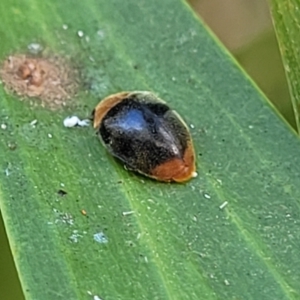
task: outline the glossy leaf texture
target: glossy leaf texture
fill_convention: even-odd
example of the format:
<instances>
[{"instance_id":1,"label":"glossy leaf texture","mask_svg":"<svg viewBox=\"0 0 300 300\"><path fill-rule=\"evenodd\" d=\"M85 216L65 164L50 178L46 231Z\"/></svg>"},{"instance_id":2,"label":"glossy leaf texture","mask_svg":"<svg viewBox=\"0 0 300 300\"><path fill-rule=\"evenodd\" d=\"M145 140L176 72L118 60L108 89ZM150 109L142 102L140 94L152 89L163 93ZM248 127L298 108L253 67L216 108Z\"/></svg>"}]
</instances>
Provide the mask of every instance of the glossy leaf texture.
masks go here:
<instances>
[{"instance_id":1,"label":"glossy leaf texture","mask_svg":"<svg viewBox=\"0 0 300 300\"><path fill-rule=\"evenodd\" d=\"M101 299L187 299L300 299L300 270L298 265L300 244L299 217L299 179L300 173L299 140L293 131L278 115L268 101L194 14L187 4L174 0L106 1L102 0L70 1L5 1L0 3L1 25L0 59L4 60L9 54L26 52L28 43L39 43L54 55L69 56L80 69L82 86L73 103L63 109L55 111L32 105L26 99L19 101L18 96L7 93L2 85L0 89L0 118L7 128L0 131L1 163L0 183L0 206L14 257L26 299L90 299L97 296ZM68 114L88 117L100 98L121 91L152 90L180 113L190 127L196 149L198 177L185 184L163 184L128 172L105 151L92 128L64 128L62 121ZM16 143L16 150L9 147L9 143ZM36 119L36 126L29 124Z\"/></svg>"}]
</instances>

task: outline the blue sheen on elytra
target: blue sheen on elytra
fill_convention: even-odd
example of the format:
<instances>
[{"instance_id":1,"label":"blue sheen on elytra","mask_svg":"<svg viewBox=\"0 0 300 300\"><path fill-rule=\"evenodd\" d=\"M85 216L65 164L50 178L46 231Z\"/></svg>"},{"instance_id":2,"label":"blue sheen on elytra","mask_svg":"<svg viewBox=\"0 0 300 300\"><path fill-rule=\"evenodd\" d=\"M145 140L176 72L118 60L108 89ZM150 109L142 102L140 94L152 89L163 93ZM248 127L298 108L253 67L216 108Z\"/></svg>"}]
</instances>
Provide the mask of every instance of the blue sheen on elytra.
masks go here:
<instances>
[{"instance_id":1,"label":"blue sheen on elytra","mask_svg":"<svg viewBox=\"0 0 300 300\"><path fill-rule=\"evenodd\" d=\"M131 110L121 116L117 119L115 121L115 125L119 127L123 130L125 131L130 130L135 130L139 131L144 130L147 125L147 124L143 115L141 111L136 109L131 109Z\"/></svg>"}]
</instances>

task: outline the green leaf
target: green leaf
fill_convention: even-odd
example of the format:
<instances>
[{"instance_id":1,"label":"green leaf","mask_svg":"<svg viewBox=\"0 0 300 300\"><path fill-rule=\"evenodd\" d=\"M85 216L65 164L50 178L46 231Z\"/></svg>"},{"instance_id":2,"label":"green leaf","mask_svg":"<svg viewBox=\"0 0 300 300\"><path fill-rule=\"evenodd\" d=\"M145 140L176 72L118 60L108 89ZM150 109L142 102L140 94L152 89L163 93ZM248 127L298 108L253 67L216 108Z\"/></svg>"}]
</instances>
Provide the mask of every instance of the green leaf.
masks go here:
<instances>
[{"instance_id":1,"label":"green leaf","mask_svg":"<svg viewBox=\"0 0 300 300\"><path fill-rule=\"evenodd\" d=\"M82 87L73 104L55 112L26 102L0 88L0 119L8 128L1 130L0 141L1 148L0 205L14 258L26 299L90 299L96 295L104 300L118 299L300 299L300 273L298 265L300 244L299 224L299 140L223 47L214 39L185 3L170 0L110 1L15 1L11 3L6 0L0 3L1 29L0 55L2 59L12 53L23 53L29 43L38 42L47 48L47 52L64 56L71 56L80 69L82 76ZM99 143L92 128L63 128L62 121L68 115L88 116L101 97L123 90L149 90L155 92L181 114L191 128L197 155L198 177L186 184L166 184L153 181L126 171L121 164L114 160ZM95 240L96 233L102 233L108 242L104 243ZM58 192L61 188L68 193L62 197ZM8 146L9 142L17 145L15 151ZM37 122L34 128L30 123L35 118ZM82 31L83 37L78 37L78 31Z\"/></svg>"},{"instance_id":2,"label":"green leaf","mask_svg":"<svg viewBox=\"0 0 300 300\"><path fill-rule=\"evenodd\" d=\"M300 13L300 1L298 0L281 1L277 0L270 1L270 2L274 26L276 31L277 37L288 82L292 100L298 132L300 132L300 115L299 111L300 103L300 89L299 85L300 67L299 42Z\"/></svg>"},{"instance_id":3,"label":"green leaf","mask_svg":"<svg viewBox=\"0 0 300 300\"><path fill-rule=\"evenodd\" d=\"M234 56L247 72L249 75L257 84L286 120L290 123L292 127L296 129L295 115L290 97L289 89L282 63L281 55L279 49L274 29L263 33L252 42L234 52Z\"/></svg>"}]
</instances>

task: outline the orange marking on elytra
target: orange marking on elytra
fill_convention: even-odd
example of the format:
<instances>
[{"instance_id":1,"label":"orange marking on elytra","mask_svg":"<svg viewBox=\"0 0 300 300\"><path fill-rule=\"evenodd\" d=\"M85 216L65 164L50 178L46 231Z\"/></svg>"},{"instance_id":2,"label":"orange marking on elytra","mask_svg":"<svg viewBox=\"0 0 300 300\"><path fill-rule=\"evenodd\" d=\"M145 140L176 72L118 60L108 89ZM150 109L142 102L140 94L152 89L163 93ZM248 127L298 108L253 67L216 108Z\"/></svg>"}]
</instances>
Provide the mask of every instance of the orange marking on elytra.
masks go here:
<instances>
[{"instance_id":1,"label":"orange marking on elytra","mask_svg":"<svg viewBox=\"0 0 300 300\"><path fill-rule=\"evenodd\" d=\"M100 125L103 118L107 113L110 109L120 102L129 94L131 93L127 92L122 92L120 93L114 94L109 96L104 99L95 107L93 119L93 126L94 128L98 128Z\"/></svg>"},{"instance_id":2,"label":"orange marking on elytra","mask_svg":"<svg viewBox=\"0 0 300 300\"><path fill-rule=\"evenodd\" d=\"M184 182L192 178L196 169L195 164L194 150L192 145L193 144L189 143L184 155L183 159L177 158L173 159L162 164L158 166L152 170L151 175L159 180L163 181L167 181Z\"/></svg>"}]
</instances>

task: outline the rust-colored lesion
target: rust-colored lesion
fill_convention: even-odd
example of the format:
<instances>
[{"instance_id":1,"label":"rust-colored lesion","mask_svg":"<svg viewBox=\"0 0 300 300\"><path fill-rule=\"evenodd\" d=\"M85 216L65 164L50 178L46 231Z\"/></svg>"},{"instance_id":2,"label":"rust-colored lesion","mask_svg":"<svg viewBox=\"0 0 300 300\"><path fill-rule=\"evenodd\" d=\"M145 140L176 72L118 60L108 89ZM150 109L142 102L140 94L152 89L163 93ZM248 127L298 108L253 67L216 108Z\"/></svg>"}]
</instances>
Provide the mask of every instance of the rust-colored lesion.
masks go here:
<instances>
[{"instance_id":1,"label":"rust-colored lesion","mask_svg":"<svg viewBox=\"0 0 300 300\"><path fill-rule=\"evenodd\" d=\"M178 182L184 182L189 180L194 177L196 173L195 158L194 148L192 143L193 142L189 141L188 146L184 154L183 158L175 158L159 165L151 171L151 176L157 180L169 182L173 181Z\"/></svg>"},{"instance_id":2,"label":"rust-colored lesion","mask_svg":"<svg viewBox=\"0 0 300 300\"><path fill-rule=\"evenodd\" d=\"M79 86L79 78L77 70L73 68L63 59L56 56L50 57L43 57L31 56L23 54L19 54L15 55L11 55L5 59L0 68L0 77L7 91L16 93L22 100L27 97L37 99L39 99L38 103L45 107L56 109L66 105L67 101L73 97L77 91ZM37 102L31 101L33 103Z\"/></svg>"},{"instance_id":3,"label":"rust-colored lesion","mask_svg":"<svg viewBox=\"0 0 300 300\"><path fill-rule=\"evenodd\" d=\"M93 126L95 129L99 128L102 120L109 110L124 99L131 93L129 92L121 92L109 96L103 99L95 108L93 112Z\"/></svg>"}]
</instances>

